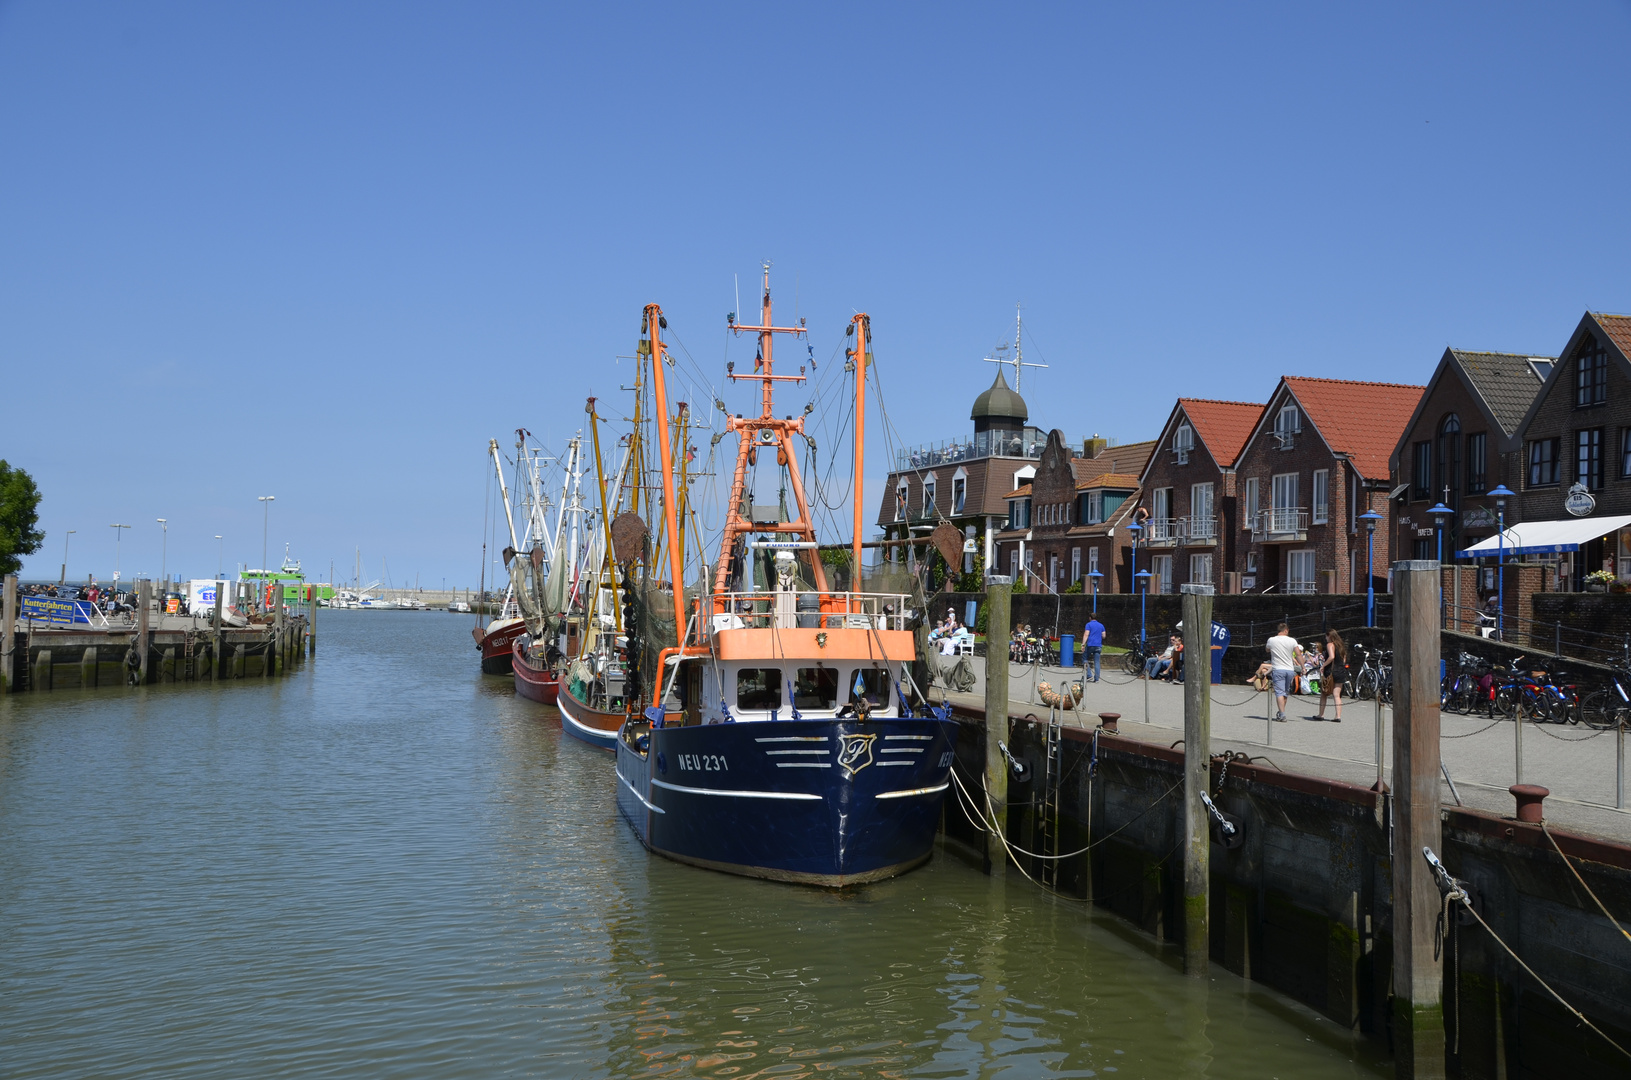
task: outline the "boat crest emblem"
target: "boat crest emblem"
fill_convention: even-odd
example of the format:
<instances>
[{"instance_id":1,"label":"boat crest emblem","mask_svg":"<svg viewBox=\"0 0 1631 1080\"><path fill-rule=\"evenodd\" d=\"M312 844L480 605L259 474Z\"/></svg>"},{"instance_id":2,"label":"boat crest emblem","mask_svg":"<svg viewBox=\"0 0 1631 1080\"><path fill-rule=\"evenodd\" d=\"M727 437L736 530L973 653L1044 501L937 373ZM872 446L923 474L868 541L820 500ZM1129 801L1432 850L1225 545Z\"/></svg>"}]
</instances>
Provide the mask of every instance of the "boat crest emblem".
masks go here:
<instances>
[{"instance_id":1,"label":"boat crest emblem","mask_svg":"<svg viewBox=\"0 0 1631 1080\"><path fill-rule=\"evenodd\" d=\"M877 736L873 734L840 735L841 746L837 764L851 777L869 765L873 763L871 747Z\"/></svg>"},{"instance_id":2,"label":"boat crest emblem","mask_svg":"<svg viewBox=\"0 0 1631 1080\"><path fill-rule=\"evenodd\" d=\"M827 643L828 637L824 630L817 634L815 639L818 646L819 647L824 649Z\"/></svg>"}]
</instances>

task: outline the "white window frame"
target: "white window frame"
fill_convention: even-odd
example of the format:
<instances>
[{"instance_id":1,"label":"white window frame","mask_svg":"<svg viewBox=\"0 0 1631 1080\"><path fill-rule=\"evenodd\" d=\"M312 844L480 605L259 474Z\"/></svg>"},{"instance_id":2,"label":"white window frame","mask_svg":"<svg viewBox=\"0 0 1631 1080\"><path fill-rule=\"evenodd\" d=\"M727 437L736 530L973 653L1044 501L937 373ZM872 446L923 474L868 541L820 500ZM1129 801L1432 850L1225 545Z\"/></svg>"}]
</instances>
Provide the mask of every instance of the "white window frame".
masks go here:
<instances>
[{"instance_id":1,"label":"white window frame","mask_svg":"<svg viewBox=\"0 0 1631 1080\"><path fill-rule=\"evenodd\" d=\"M909 482L901 481L897 487L896 494L895 521L905 521L909 514L909 501L910 493Z\"/></svg>"},{"instance_id":2,"label":"white window frame","mask_svg":"<svg viewBox=\"0 0 1631 1080\"><path fill-rule=\"evenodd\" d=\"M1151 593L1155 595L1166 595L1172 592L1172 565L1173 559L1170 554L1152 556L1151 573Z\"/></svg>"},{"instance_id":3,"label":"white window frame","mask_svg":"<svg viewBox=\"0 0 1631 1080\"><path fill-rule=\"evenodd\" d=\"M937 476L933 473L928 473L922 479L922 502L920 508L920 516L925 516L935 509L934 505L937 488Z\"/></svg>"},{"instance_id":4,"label":"white window frame","mask_svg":"<svg viewBox=\"0 0 1631 1080\"><path fill-rule=\"evenodd\" d=\"M1252 530L1256 524L1256 519L1260 506L1260 480L1256 476L1245 478L1244 493L1245 513L1242 520L1242 529Z\"/></svg>"},{"instance_id":5,"label":"white window frame","mask_svg":"<svg viewBox=\"0 0 1631 1080\"><path fill-rule=\"evenodd\" d=\"M1099 548L1095 546L1088 549L1088 571L1089 575L1099 571Z\"/></svg>"},{"instance_id":6,"label":"white window frame","mask_svg":"<svg viewBox=\"0 0 1631 1080\"><path fill-rule=\"evenodd\" d=\"M1317 585L1318 575L1316 550L1312 548L1304 548L1286 551L1286 579L1288 592L1312 592ZM1295 577L1295 572L1298 567L1307 570L1308 578ZM1306 585L1310 587L1306 590L1293 590L1296 585Z\"/></svg>"},{"instance_id":7,"label":"white window frame","mask_svg":"<svg viewBox=\"0 0 1631 1080\"><path fill-rule=\"evenodd\" d=\"M1300 474L1296 472L1276 473L1271 479L1271 510L1288 510L1297 508ZM1286 501L1282 502L1281 491L1286 491Z\"/></svg>"},{"instance_id":8,"label":"white window frame","mask_svg":"<svg viewBox=\"0 0 1631 1080\"><path fill-rule=\"evenodd\" d=\"M1190 584L1211 584L1213 580L1213 571L1214 567L1213 556L1209 551L1205 553L1190 554L1189 580ZM1197 572L1204 567L1204 573Z\"/></svg>"},{"instance_id":9,"label":"white window frame","mask_svg":"<svg viewBox=\"0 0 1631 1080\"><path fill-rule=\"evenodd\" d=\"M1103 520L1102 508L1103 504L1102 492L1090 492L1086 494L1088 514L1087 524L1100 524Z\"/></svg>"},{"instance_id":10,"label":"white window frame","mask_svg":"<svg viewBox=\"0 0 1631 1080\"><path fill-rule=\"evenodd\" d=\"M1314 470L1311 497L1311 520L1313 524L1326 524L1329 520L1329 489L1330 469Z\"/></svg>"},{"instance_id":11,"label":"white window frame","mask_svg":"<svg viewBox=\"0 0 1631 1080\"><path fill-rule=\"evenodd\" d=\"M1009 562L1010 576L1013 581L1017 583L1020 579L1019 570L1019 552L1017 546L1009 551Z\"/></svg>"},{"instance_id":12,"label":"white window frame","mask_svg":"<svg viewBox=\"0 0 1631 1080\"><path fill-rule=\"evenodd\" d=\"M1191 521L1190 536L1208 538L1216 536L1216 530L1208 531L1204 529L1197 531L1195 524L1197 520L1209 524L1215 517L1215 490L1213 482L1191 484L1189 509Z\"/></svg>"},{"instance_id":13,"label":"white window frame","mask_svg":"<svg viewBox=\"0 0 1631 1080\"><path fill-rule=\"evenodd\" d=\"M1282 406L1277 415L1274 431L1279 434L1293 434L1300 433L1300 409L1294 404L1287 404Z\"/></svg>"},{"instance_id":14,"label":"white window frame","mask_svg":"<svg viewBox=\"0 0 1631 1080\"><path fill-rule=\"evenodd\" d=\"M1071 572L1070 583L1073 584L1081 580L1081 548L1079 546L1071 548Z\"/></svg>"},{"instance_id":15,"label":"white window frame","mask_svg":"<svg viewBox=\"0 0 1631 1080\"><path fill-rule=\"evenodd\" d=\"M965 513L966 504L968 475L966 469L960 468L954 473L952 480L952 515L961 515Z\"/></svg>"}]
</instances>

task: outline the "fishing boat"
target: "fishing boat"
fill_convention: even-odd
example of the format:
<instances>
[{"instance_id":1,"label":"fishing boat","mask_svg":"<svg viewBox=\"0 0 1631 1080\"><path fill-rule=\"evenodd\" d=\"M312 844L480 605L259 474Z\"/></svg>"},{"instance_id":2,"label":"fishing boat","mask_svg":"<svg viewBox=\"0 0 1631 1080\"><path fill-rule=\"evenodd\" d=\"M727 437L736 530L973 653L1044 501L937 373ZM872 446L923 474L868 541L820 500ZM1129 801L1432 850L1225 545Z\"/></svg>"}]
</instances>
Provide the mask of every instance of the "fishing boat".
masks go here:
<instances>
[{"instance_id":1,"label":"fishing boat","mask_svg":"<svg viewBox=\"0 0 1631 1080\"><path fill-rule=\"evenodd\" d=\"M857 314L847 329L855 378L854 528L849 589L830 587L800 476L793 438L803 435L803 417L779 419L773 407L773 384L804 377L774 374L772 347L776 334L804 335L804 327L774 326L767 265L759 325L728 323L730 331L759 337L754 371L729 378L760 383L760 412L727 419L726 431L739 436L734 477L726 507L717 567L689 599L683 581L664 371L666 321L656 304L646 306L638 355L650 360L661 464L663 531L670 582L648 576L631 602L637 614L630 651L650 692L642 710L629 713L615 742L619 809L647 849L681 862L758 878L843 887L901 874L929 859L953 760L956 728L946 709L927 706L911 680L921 613L914 591L869 591L861 585L865 392L871 322ZM783 520L757 520L745 480L760 454L772 454L797 507ZM673 636L664 642L660 624L669 618Z\"/></svg>"},{"instance_id":2,"label":"fishing boat","mask_svg":"<svg viewBox=\"0 0 1631 1080\"><path fill-rule=\"evenodd\" d=\"M567 612L572 598L568 587L579 578L578 552L584 509L581 496L581 435L570 441L564 463L565 472L547 574L541 584L531 578L531 565L515 560L511 574L519 571L523 579L512 578L512 591L520 605L527 632L513 641L512 666L517 694L555 707L563 669L579 650L579 623ZM534 509L542 503L535 467L531 485ZM544 533L542 518L535 513L528 532L540 536Z\"/></svg>"}]
</instances>

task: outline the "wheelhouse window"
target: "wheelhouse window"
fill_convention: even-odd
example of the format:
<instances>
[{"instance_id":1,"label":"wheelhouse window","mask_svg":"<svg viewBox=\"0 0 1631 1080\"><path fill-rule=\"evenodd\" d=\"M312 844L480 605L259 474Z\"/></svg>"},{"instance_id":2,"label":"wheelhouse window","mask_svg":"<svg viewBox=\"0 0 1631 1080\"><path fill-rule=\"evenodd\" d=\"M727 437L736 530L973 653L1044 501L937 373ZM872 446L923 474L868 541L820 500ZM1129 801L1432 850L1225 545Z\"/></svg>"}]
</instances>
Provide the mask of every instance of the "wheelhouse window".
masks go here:
<instances>
[{"instance_id":1,"label":"wheelhouse window","mask_svg":"<svg viewBox=\"0 0 1631 1080\"><path fill-rule=\"evenodd\" d=\"M833 710L837 705L840 682L839 671L834 667L797 668L793 691L794 708L812 710Z\"/></svg>"},{"instance_id":2,"label":"wheelhouse window","mask_svg":"<svg viewBox=\"0 0 1631 1080\"><path fill-rule=\"evenodd\" d=\"M1430 498L1432 479L1432 443L1428 441L1420 441L1413 445L1413 463L1411 496L1413 500L1425 500Z\"/></svg>"},{"instance_id":3,"label":"wheelhouse window","mask_svg":"<svg viewBox=\"0 0 1631 1080\"><path fill-rule=\"evenodd\" d=\"M1603 479L1602 456L1602 428L1580 430L1576 435L1576 479L1590 490L1600 490Z\"/></svg>"},{"instance_id":4,"label":"wheelhouse window","mask_svg":"<svg viewBox=\"0 0 1631 1080\"><path fill-rule=\"evenodd\" d=\"M857 702L863 698L869 702L873 708L887 708L890 700L890 682L889 673L882 669L864 669L858 669L850 686L850 702Z\"/></svg>"},{"instance_id":5,"label":"wheelhouse window","mask_svg":"<svg viewBox=\"0 0 1631 1080\"><path fill-rule=\"evenodd\" d=\"M1480 495L1488 491L1487 478L1487 434L1481 432L1466 436L1467 494L1472 495Z\"/></svg>"},{"instance_id":6,"label":"wheelhouse window","mask_svg":"<svg viewBox=\"0 0 1631 1080\"><path fill-rule=\"evenodd\" d=\"M1530 487L1536 487L1557 485L1560 481L1559 438L1533 440L1529 443L1528 466L1528 483Z\"/></svg>"},{"instance_id":7,"label":"wheelhouse window","mask_svg":"<svg viewBox=\"0 0 1631 1080\"><path fill-rule=\"evenodd\" d=\"M766 711L780 708L783 700L783 677L781 668L745 668L737 670L736 693L737 707L742 710Z\"/></svg>"},{"instance_id":8,"label":"wheelhouse window","mask_svg":"<svg viewBox=\"0 0 1631 1080\"><path fill-rule=\"evenodd\" d=\"M1576 359L1577 407L1586 407L1606 402L1607 378L1607 351L1593 340L1589 342Z\"/></svg>"}]
</instances>

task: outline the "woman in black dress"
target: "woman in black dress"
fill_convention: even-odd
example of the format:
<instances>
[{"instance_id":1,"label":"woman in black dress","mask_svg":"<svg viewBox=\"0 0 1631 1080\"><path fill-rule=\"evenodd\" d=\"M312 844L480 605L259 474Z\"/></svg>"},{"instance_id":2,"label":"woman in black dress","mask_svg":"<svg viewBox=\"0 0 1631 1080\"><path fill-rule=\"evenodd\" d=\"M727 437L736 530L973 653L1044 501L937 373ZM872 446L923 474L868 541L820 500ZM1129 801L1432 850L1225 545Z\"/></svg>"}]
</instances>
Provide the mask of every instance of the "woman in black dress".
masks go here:
<instances>
[{"instance_id":1,"label":"woman in black dress","mask_svg":"<svg viewBox=\"0 0 1631 1080\"><path fill-rule=\"evenodd\" d=\"M1345 643L1335 628L1327 631L1320 681L1320 698L1318 719L1325 720L1326 698L1334 698L1335 706L1334 722L1341 722L1341 695L1342 687L1348 676L1348 655Z\"/></svg>"}]
</instances>

